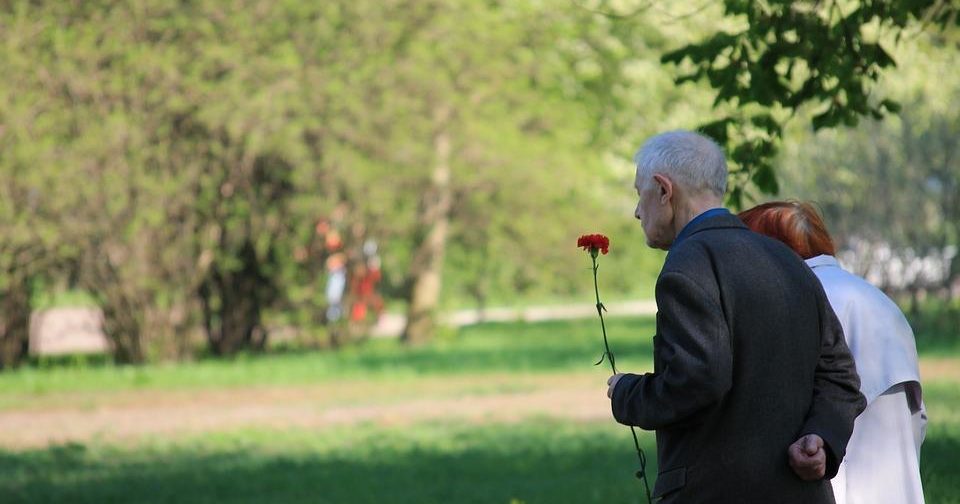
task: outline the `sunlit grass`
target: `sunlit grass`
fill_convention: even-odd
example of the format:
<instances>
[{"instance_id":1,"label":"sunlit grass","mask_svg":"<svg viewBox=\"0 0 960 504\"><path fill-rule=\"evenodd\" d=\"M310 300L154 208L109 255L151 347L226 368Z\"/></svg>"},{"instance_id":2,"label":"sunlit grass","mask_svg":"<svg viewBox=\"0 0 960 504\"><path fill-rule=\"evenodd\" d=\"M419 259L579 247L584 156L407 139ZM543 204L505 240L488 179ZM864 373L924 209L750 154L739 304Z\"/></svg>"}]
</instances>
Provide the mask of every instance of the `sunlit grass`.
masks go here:
<instances>
[{"instance_id":1,"label":"sunlit grass","mask_svg":"<svg viewBox=\"0 0 960 504\"><path fill-rule=\"evenodd\" d=\"M125 390L138 389L192 389L234 387L257 385L287 385L316 383L345 378L394 379L452 374L498 372L534 372L590 369L603 351L598 321L589 320L531 323L497 323L465 327L454 333L444 335L428 345L412 348L403 347L397 340L375 340L339 351L306 351L259 355L242 355L229 359L212 359L175 364L154 364L142 366L84 365L65 365L44 369L30 367L0 374L0 403L4 395L42 394L52 392ZM650 318L616 319L607 322L612 347L622 366L646 366L650 359L651 338L654 332L654 321Z\"/></svg>"},{"instance_id":2,"label":"sunlit grass","mask_svg":"<svg viewBox=\"0 0 960 504\"><path fill-rule=\"evenodd\" d=\"M0 451L0 502L254 503L265 502L373 503L576 503L641 502L640 485L632 475L637 465L628 430L610 420L584 422L558 418L525 417L517 422L430 420L393 426L384 422L312 429L258 427L218 430L203 434L171 434L123 441L107 438L35 449ZM260 386L296 386L318 384L344 390L344 396L331 395L327 400L347 402L351 393L371 394L365 400L386 404L411 398L514 393L542 388L565 375L605 374L592 366L601 349L597 322L589 320L567 322L490 324L465 328L423 347L404 348L393 341L380 340L341 352L297 352L134 368L101 365L27 369L0 375L0 408L47 407L64 397L89 396L93 402L116 393L145 393ZM958 453L960 449L960 384L953 373L944 371L925 382L925 399L931 421L922 454L922 469L927 503L960 503ZM607 325L620 368L649 369L653 320L647 319L614 319ZM641 439L651 459L650 474L656 473L652 434L644 433ZM374 390L390 395L399 387L382 387L388 382L400 381L405 394L381 399Z\"/></svg>"},{"instance_id":3,"label":"sunlit grass","mask_svg":"<svg viewBox=\"0 0 960 504\"><path fill-rule=\"evenodd\" d=\"M369 425L315 431L250 429L171 439L160 438L132 444L71 444L20 452L0 452L0 491L5 503L92 503L115 502L144 503L268 502L353 503L583 503L642 502L639 482L631 476L637 465L627 430L611 422L582 423L552 419L532 419L516 424L459 425L451 423L424 423L400 428ZM923 449L922 466L927 502L942 504L960 503L956 483L960 478L955 456L960 445L960 423L933 422ZM937 410L948 403L954 417L959 406L955 397L930 397ZM647 452L653 453L653 437L647 432L640 437ZM655 474L655 457L651 457L648 473Z\"/></svg>"}]
</instances>

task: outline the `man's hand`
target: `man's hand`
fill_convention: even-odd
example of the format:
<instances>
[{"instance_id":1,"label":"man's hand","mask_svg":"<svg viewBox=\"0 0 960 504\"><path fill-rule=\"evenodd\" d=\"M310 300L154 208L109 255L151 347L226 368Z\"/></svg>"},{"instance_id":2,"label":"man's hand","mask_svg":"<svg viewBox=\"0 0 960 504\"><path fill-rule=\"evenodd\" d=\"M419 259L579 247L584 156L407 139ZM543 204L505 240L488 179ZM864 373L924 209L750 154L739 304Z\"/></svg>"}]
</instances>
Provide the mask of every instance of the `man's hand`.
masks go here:
<instances>
[{"instance_id":1,"label":"man's hand","mask_svg":"<svg viewBox=\"0 0 960 504\"><path fill-rule=\"evenodd\" d=\"M612 399L613 392L618 382L623 375L623 373L618 373L611 376L607 381L608 385L608 389L607 394L608 398Z\"/></svg>"},{"instance_id":2,"label":"man's hand","mask_svg":"<svg viewBox=\"0 0 960 504\"><path fill-rule=\"evenodd\" d=\"M806 481L815 481L823 478L826 470L826 453L823 447L824 443L822 438L815 434L807 434L796 441L788 447L789 462L791 467L800 478Z\"/></svg>"}]
</instances>

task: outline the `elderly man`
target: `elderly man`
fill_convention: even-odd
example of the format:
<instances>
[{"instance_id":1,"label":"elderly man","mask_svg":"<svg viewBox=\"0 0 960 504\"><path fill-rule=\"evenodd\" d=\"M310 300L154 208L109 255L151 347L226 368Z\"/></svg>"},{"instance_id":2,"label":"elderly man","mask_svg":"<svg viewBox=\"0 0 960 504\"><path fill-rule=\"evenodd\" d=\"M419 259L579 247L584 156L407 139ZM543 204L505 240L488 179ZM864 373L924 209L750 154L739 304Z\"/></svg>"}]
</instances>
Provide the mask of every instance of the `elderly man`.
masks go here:
<instances>
[{"instance_id":1,"label":"elderly man","mask_svg":"<svg viewBox=\"0 0 960 504\"><path fill-rule=\"evenodd\" d=\"M654 493L664 503L748 503L807 504L835 502L829 483L843 457L856 417L865 407L855 367L840 326L817 279L796 254L780 243L749 231L739 219L721 207L727 176L725 157L716 143L697 133L678 131L660 134L648 140L637 154L636 189L640 199L635 216L640 220L649 246L669 251L656 285L657 333L653 340L654 372L640 375L616 374L608 382L614 417L621 423L656 431L659 467Z\"/></svg>"}]
</instances>

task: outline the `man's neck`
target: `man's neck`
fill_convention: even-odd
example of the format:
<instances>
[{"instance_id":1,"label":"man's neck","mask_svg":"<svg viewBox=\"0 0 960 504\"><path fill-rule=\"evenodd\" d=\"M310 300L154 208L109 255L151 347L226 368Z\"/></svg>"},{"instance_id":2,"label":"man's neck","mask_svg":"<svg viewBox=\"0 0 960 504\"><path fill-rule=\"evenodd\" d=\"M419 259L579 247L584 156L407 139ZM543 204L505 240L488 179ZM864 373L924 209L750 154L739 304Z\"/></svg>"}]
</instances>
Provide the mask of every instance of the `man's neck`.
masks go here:
<instances>
[{"instance_id":1,"label":"man's neck","mask_svg":"<svg viewBox=\"0 0 960 504\"><path fill-rule=\"evenodd\" d=\"M703 197L699 198L691 198L678 207L674 213L674 236L678 236L682 229L697 216L711 209L723 207L721 201L714 197Z\"/></svg>"}]
</instances>

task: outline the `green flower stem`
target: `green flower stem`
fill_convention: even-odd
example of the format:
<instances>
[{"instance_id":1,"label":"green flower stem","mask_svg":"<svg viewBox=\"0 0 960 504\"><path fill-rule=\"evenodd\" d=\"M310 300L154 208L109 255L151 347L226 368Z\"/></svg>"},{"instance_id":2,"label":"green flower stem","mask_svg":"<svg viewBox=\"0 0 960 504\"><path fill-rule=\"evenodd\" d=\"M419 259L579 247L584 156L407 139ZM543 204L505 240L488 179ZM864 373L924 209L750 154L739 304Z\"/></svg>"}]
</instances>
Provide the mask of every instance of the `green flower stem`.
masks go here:
<instances>
[{"instance_id":1,"label":"green flower stem","mask_svg":"<svg viewBox=\"0 0 960 504\"><path fill-rule=\"evenodd\" d=\"M601 325L605 352L597 364L601 363L605 356L610 363L611 369L614 374L618 372L615 365L615 359L609 348L608 340L605 328L605 324L602 311L607 310L600 300L598 288L598 277L597 272L598 270L597 255L596 249L591 249L591 256L593 267L593 274L595 290L596 306Z\"/></svg>"},{"instance_id":2,"label":"green flower stem","mask_svg":"<svg viewBox=\"0 0 960 504\"><path fill-rule=\"evenodd\" d=\"M597 255L598 251L591 248L590 252L592 263L595 290L596 306L601 325L605 352L600 359L595 365L600 365L605 357L609 361L611 369L614 374L618 373L616 368L614 355L610 350L604 322L603 313L606 309L599 298L598 279L597 271L598 271ZM630 426L635 448L640 462L640 468L636 475L643 483L648 503L652 503L652 500L649 485L646 476L646 459L645 454L640 446L635 427Z\"/></svg>"}]
</instances>

